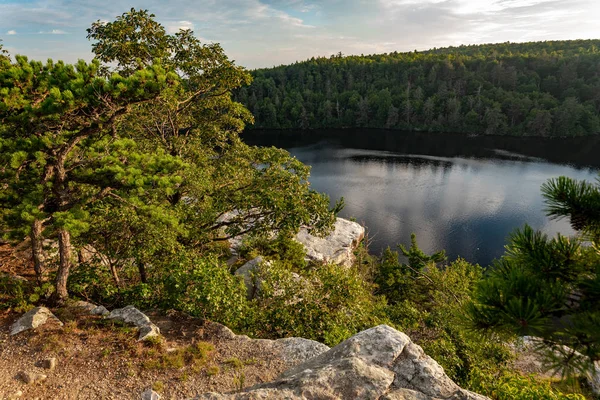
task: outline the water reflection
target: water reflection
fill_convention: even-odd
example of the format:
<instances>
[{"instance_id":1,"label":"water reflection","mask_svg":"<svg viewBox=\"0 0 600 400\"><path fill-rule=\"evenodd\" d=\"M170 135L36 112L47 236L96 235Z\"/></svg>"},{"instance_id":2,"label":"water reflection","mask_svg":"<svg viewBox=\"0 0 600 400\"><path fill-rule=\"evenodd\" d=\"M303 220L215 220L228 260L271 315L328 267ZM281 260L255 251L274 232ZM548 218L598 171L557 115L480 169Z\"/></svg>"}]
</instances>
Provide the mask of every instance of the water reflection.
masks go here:
<instances>
[{"instance_id":1,"label":"water reflection","mask_svg":"<svg viewBox=\"0 0 600 400\"><path fill-rule=\"evenodd\" d=\"M567 221L549 221L543 211L544 206L539 187L549 178L564 175L579 179L595 180L596 172L593 168L556 164L509 152L486 150L486 156L468 154L447 156L409 154L346 147L342 142L329 141L310 145L286 146L290 152L303 162L312 166L311 183L316 190L328 193L332 199L345 198L347 204L341 215L355 218L367 227L371 241L371 250L378 253L388 246L394 246L398 243L409 243L411 233L416 232L421 247L429 253L444 248L452 259L459 256L484 265L502 254L507 234L526 223L551 235L557 232L572 234Z\"/></svg>"}]
</instances>

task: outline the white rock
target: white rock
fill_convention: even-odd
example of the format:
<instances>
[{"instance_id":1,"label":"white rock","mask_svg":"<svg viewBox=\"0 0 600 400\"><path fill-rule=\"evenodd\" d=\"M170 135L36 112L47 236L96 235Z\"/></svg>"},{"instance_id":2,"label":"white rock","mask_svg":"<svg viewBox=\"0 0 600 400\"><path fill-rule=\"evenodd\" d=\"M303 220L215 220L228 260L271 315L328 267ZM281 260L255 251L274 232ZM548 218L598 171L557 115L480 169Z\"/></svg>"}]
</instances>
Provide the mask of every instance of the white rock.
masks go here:
<instances>
[{"instance_id":1,"label":"white rock","mask_svg":"<svg viewBox=\"0 0 600 400\"><path fill-rule=\"evenodd\" d=\"M37 307L24 314L22 317L21 317L11 326L10 331L10 335L14 335L26 330L34 329L50 321L55 322L61 326L64 324L47 308L45 307Z\"/></svg>"},{"instance_id":2,"label":"white rock","mask_svg":"<svg viewBox=\"0 0 600 400\"><path fill-rule=\"evenodd\" d=\"M331 349L324 344L312 340L295 337L287 338L275 340L274 345L280 350L282 359L287 363L293 365L303 363Z\"/></svg>"},{"instance_id":3,"label":"white rock","mask_svg":"<svg viewBox=\"0 0 600 400\"><path fill-rule=\"evenodd\" d=\"M158 327L152 323L150 319L143 313L133 306L130 305L123 308L114 310L108 315L108 319L112 319L136 326L139 330L139 334L138 341L146 340L152 337L156 337L160 335L160 331Z\"/></svg>"},{"instance_id":4,"label":"white rock","mask_svg":"<svg viewBox=\"0 0 600 400\"><path fill-rule=\"evenodd\" d=\"M365 233L365 228L359 224L342 218L337 218L332 232L326 237L322 238L309 234L307 228L302 228L295 237L296 240L304 245L307 254L306 258L308 262L325 263L332 263L347 266L351 266L354 260L354 251L364 237ZM228 262L229 266L237 259L245 237L244 235L239 235L229 240L230 250L233 256ZM240 214L237 212L228 213L221 217L220 222L232 220Z\"/></svg>"},{"instance_id":5,"label":"white rock","mask_svg":"<svg viewBox=\"0 0 600 400\"><path fill-rule=\"evenodd\" d=\"M156 392L149 388L144 391L141 396L141 400L160 400L161 396Z\"/></svg>"},{"instance_id":6,"label":"white rock","mask_svg":"<svg viewBox=\"0 0 600 400\"><path fill-rule=\"evenodd\" d=\"M362 332L333 348L289 370L272 382L252 387L241 393L229 394L206 393L195 399L202 400L284 399L291 400L326 399L351 399L424 400L449 399L458 400L489 400L488 398L462 389L452 381L435 361L426 355L421 348L412 342L408 336L385 325L382 325Z\"/></svg>"},{"instance_id":7,"label":"white rock","mask_svg":"<svg viewBox=\"0 0 600 400\"><path fill-rule=\"evenodd\" d=\"M307 260L319 263L332 263L350 267L355 260L354 251L364 237L365 233L365 228L359 224L342 218L337 218L334 226L334 230L327 236L322 238L308 234L308 229L302 228L296 236L296 240L304 245L307 255Z\"/></svg>"}]
</instances>

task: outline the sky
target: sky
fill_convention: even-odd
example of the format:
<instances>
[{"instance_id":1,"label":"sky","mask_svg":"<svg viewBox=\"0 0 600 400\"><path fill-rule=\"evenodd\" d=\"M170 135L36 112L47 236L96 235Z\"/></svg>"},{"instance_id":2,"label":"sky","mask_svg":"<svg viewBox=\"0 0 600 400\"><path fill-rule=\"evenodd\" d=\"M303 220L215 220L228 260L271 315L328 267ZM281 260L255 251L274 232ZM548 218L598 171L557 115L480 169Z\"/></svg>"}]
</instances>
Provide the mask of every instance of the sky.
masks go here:
<instances>
[{"instance_id":1,"label":"sky","mask_svg":"<svg viewBox=\"0 0 600 400\"><path fill-rule=\"evenodd\" d=\"M182 29L192 29L203 41L220 43L230 58L249 69L291 63L318 56L328 56L341 52L346 55L418 50L464 44L570 39L600 38L600 25L597 21L600 10L600 0L130 0L126 2L122 0L0 0L0 38L10 54L23 54L35 59L59 59L69 62L92 59L90 42L86 38L86 30L92 22L99 20L109 21L133 7L149 9L170 33Z\"/></svg>"}]
</instances>

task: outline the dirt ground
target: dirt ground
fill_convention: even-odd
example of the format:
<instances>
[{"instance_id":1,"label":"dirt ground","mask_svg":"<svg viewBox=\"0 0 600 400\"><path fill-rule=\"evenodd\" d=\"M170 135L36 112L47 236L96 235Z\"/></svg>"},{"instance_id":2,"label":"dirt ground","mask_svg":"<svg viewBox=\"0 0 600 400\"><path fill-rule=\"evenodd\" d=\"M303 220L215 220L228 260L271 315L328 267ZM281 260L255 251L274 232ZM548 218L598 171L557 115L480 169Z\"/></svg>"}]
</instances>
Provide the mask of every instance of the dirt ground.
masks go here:
<instances>
[{"instance_id":1,"label":"dirt ground","mask_svg":"<svg viewBox=\"0 0 600 400\"><path fill-rule=\"evenodd\" d=\"M50 324L12 336L8 335L9 325L20 315L13 313L0 314L0 399L7 399L19 391L23 393L20 399L137 399L146 388L152 387L166 399L189 399L200 393L212 391L219 392L233 391L272 379L289 367L281 359L278 352L268 345L268 341L244 340L239 338L227 340L214 331L215 325L175 313L148 313L153 322L160 328L165 340L163 344L146 344L138 343L135 329L104 320L100 317L85 315L76 309L66 308L52 311L65 323L63 327ZM48 375L45 381L26 384L17 377L20 371L35 372ZM35 366L39 361L51 357L57 357L58 366L52 371ZM203 349L195 355L185 349Z\"/></svg>"}]
</instances>

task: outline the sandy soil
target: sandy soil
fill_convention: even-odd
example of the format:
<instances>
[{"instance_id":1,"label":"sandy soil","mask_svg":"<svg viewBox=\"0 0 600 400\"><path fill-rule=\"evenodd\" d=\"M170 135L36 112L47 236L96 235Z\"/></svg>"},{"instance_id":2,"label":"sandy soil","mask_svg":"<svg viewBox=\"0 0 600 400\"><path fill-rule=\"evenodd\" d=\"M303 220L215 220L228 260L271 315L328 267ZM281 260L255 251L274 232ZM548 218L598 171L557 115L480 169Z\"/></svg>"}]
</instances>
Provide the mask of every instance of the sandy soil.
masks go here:
<instances>
[{"instance_id":1,"label":"sandy soil","mask_svg":"<svg viewBox=\"0 0 600 400\"><path fill-rule=\"evenodd\" d=\"M64 323L63 327L47 324L34 331L27 331L11 337L8 333L9 325L20 315L15 313L0 314L0 399L6 399L19 391L23 393L20 399L137 399L145 388L152 387L163 395L163 399L187 399L208 391L222 392L233 391L259 383L271 380L290 366L282 361L278 352L268 345L268 341L235 339L229 340L215 333L214 325L176 313L163 314L156 312L148 314L164 335L165 343L161 345L146 345L137 342L137 334L134 329L108 322L100 317L86 315L73 308L53 310ZM167 366L165 359L180 350L200 342L210 343L214 349L201 359L185 360L183 366ZM45 381L28 384L23 383L17 376L20 371L36 372L48 375ZM59 363L55 370L51 371L35 366L39 361L51 357L56 357Z\"/></svg>"}]
</instances>

